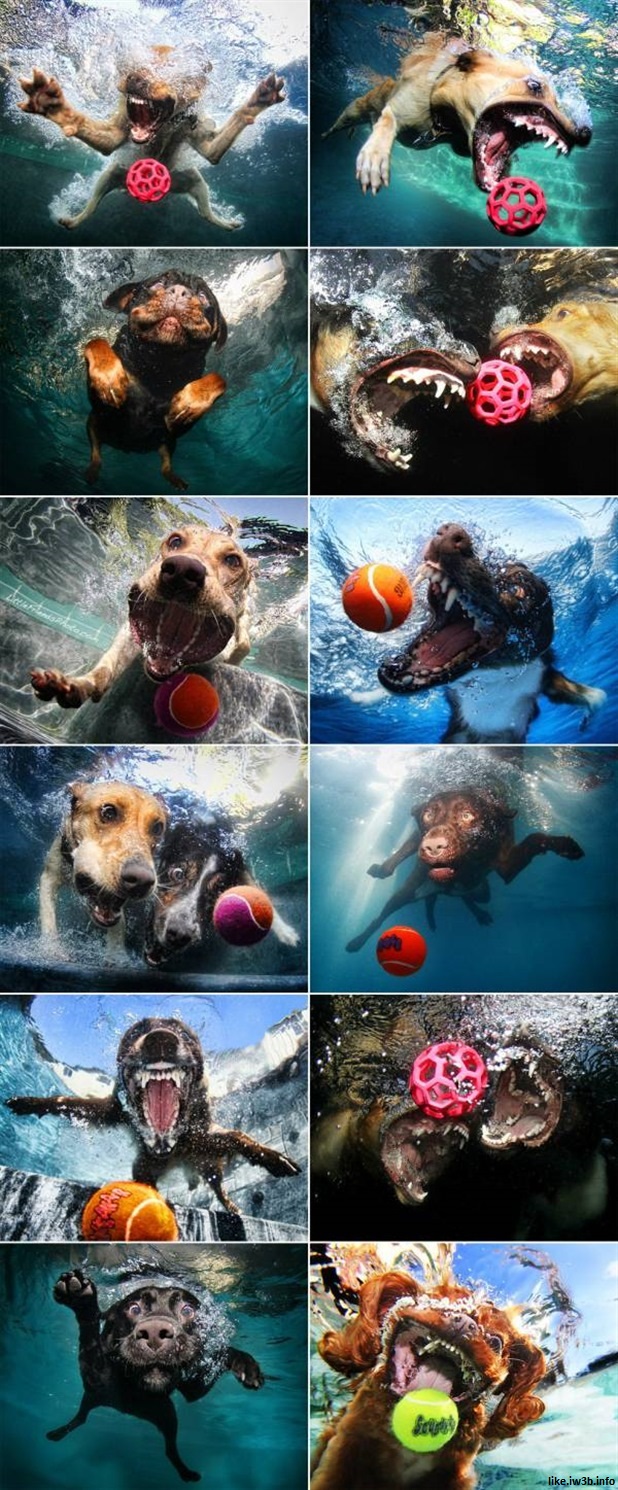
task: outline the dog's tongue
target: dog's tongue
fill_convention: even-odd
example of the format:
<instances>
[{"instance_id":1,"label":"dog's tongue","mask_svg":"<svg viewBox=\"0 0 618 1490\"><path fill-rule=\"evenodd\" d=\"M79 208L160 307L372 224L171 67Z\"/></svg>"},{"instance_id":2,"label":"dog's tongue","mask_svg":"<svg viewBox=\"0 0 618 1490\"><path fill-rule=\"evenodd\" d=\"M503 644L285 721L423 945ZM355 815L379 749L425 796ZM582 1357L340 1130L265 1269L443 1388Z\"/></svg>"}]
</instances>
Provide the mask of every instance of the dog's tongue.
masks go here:
<instances>
[{"instance_id":1,"label":"dog's tongue","mask_svg":"<svg viewBox=\"0 0 618 1490\"><path fill-rule=\"evenodd\" d=\"M478 640L473 624L469 619L463 617L432 633L422 639L416 650L415 661L426 667L441 667L446 665L462 651Z\"/></svg>"},{"instance_id":2,"label":"dog's tongue","mask_svg":"<svg viewBox=\"0 0 618 1490\"><path fill-rule=\"evenodd\" d=\"M172 1080L149 1080L145 1089L145 1104L148 1120L155 1131L160 1134L165 1134L175 1125L178 1116L180 1101L178 1089Z\"/></svg>"},{"instance_id":3,"label":"dog's tongue","mask_svg":"<svg viewBox=\"0 0 618 1490\"><path fill-rule=\"evenodd\" d=\"M453 1382L447 1374L447 1368L445 1364L434 1361L429 1356L425 1365L421 1360L416 1376L413 1390L435 1390L440 1391L450 1396L453 1390Z\"/></svg>"}]
</instances>

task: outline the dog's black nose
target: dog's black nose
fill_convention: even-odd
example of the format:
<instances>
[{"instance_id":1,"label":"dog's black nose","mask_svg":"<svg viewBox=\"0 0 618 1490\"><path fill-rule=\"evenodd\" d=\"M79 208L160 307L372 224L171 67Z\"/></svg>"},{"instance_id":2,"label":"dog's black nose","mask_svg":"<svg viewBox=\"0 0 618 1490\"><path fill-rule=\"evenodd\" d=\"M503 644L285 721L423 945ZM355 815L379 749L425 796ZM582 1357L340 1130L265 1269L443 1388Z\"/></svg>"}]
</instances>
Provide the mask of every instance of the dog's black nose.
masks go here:
<instances>
[{"instance_id":1,"label":"dog's black nose","mask_svg":"<svg viewBox=\"0 0 618 1490\"><path fill-rule=\"evenodd\" d=\"M195 593L203 588L206 577L206 568L200 561L189 555L178 553L165 559L161 566L161 583L164 589L172 593L178 590Z\"/></svg>"},{"instance_id":2,"label":"dog's black nose","mask_svg":"<svg viewBox=\"0 0 618 1490\"><path fill-rule=\"evenodd\" d=\"M125 862L120 875L120 885L124 895L134 898L143 898L151 891L155 882L155 874L153 869L146 861L139 859L132 859Z\"/></svg>"},{"instance_id":3,"label":"dog's black nose","mask_svg":"<svg viewBox=\"0 0 618 1490\"><path fill-rule=\"evenodd\" d=\"M176 1331L172 1323L167 1323L157 1318L150 1320L144 1321L135 1332L135 1337L140 1340L145 1341L150 1349L155 1352L163 1348L167 1342L175 1338Z\"/></svg>"},{"instance_id":4,"label":"dog's black nose","mask_svg":"<svg viewBox=\"0 0 618 1490\"><path fill-rule=\"evenodd\" d=\"M94 888L94 883L90 876L82 872L78 872L75 876L75 887L79 894L84 894Z\"/></svg>"},{"instance_id":5,"label":"dog's black nose","mask_svg":"<svg viewBox=\"0 0 618 1490\"><path fill-rule=\"evenodd\" d=\"M592 138L592 128L585 126L578 130L577 135L578 143L582 146L587 146Z\"/></svg>"}]
</instances>

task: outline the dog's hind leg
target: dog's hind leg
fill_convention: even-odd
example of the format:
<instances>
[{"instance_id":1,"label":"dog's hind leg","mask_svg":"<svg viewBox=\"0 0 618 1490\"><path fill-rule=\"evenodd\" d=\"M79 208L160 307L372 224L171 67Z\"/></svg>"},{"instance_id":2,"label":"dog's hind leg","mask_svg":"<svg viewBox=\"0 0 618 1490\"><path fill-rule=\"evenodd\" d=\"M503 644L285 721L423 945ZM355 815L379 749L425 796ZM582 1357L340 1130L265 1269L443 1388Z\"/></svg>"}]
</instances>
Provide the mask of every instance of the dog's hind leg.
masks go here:
<instances>
[{"instance_id":1,"label":"dog's hind leg","mask_svg":"<svg viewBox=\"0 0 618 1490\"><path fill-rule=\"evenodd\" d=\"M90 447L90 463L85 474L87 480L90 485L94 485L99 475L102 463L101 444L99 439L95 415L91 414L88 419L87 424L87 431Z\"/></svg>"},{"instance_id":2,"label":"dog's hind leg","mask_svg":"<svg viewBox=\"0 0 618 1490\"><path fill-rule=\"evenodd\" d=\"M324 133L323 138L327 138L334 133L343 130L348 130L351 135L358 124L378 118L388 101L396 85L395 79L387 78L381 83L346 107L331 127Z\"/></svg>"},{"instance_id":3,"label":"dog's hind leg","mask_svg":"<svg viewBox=\"0 0 618 1490\"><path fill-rule=\"evenodd\" d=\"M161 1433L164 1439L166 1456L184 1482L198 1482L202 1476L196 1471L191 1470L180 1457L177 1446L177 1436L178 1426L176 1410L172 1401L168 1398L158 1398L151 1404L148 1413L143 1414Z\"/></svg>"},{"instance_id":4,"label":"dog's hind leg","mask_svg":"<svg viewBox=\"0 0 618 1490\"><path fill-rule=\"evenodd\" d=\"M100 176L88 201L82 211L74 217L59 218L59 224L68 229L72 230L80 226L94 214L101 201L109 192L124 187L126 178L126 169L116 164L112 164Z\"/></svg>"},{"instance_id":5,"label":"dog's hind leg","mask_svg":"<svg viewBox=\"0 0 618 1490\"><path fill-rule=\"evenodd\" d=\"M416 892L425 877L425 870L423 865L417 865L400 890L394 893L386 902L379 913L364 929L361 933L348 942L346 950L350 952L355 952L361 949L372 935L380 929L385 919L395 912L412 903L416 897Z\"/></svg>"},{"instance_id":6,"label":"dog's hind leg","mask_svg":"<svg viewBox=\"0 0 618 1490\"><path fill-rule=\"evenodd\" d=\"M425 907L428 925L430 930L435 931L436 929L436 923L435 910L437 899L437 894L429 895L425 898Z\"/></svg>"},{"instance_id":7,"label":"dog's hind leg","mask_svg":"<svg viewBox=\"0 0 618 1490\"><path fill-rule=\"evenodd\" d=\"M175 446L175 440L171 440L169 444L165 442L157 449L161 464L161 475L176 489L180 491L186 491L188 488L188 483L174 472L172 465L172 457Z\"/></svg>"},{"instance_id":8,"label":"dog's hind leg","mask_svg":"<svg viewBox=\"0 0 618 1490\"><path fill-rule=\"evenodd\" d=\"M212 208L209 190L201 174L197 168L194 167L182 170L174 170L172 174L172 193L187 194L196 206L200 217L225 230L233 231L243 227L243 220L223 218Z\"/></svg>"}]
</instances>

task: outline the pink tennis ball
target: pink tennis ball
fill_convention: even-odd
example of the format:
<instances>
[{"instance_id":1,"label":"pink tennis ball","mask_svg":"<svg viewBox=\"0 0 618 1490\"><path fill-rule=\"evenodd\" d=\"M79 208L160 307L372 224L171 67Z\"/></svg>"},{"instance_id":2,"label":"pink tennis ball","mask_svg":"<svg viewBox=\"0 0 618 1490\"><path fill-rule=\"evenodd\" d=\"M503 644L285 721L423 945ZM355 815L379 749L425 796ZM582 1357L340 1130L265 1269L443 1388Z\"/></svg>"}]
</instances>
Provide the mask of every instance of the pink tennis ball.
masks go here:
<instances>
[{"instance_id":1,"label":"pink tennis ball","mask_svg":"<svg viewBox=\"0 0 618 1490\"><path fill-rule=\"evenodd\" d=\"M229 889L222 893L215 905L213 913L213 921L215 928L224 939L233 945L244 946L252 945L262 940L267 934L271 927L273 919L273 907L266 893L257 886L240 885Z\"/></svg>"},{"instance_id":2,"label":"pink tennis ball","mask_svg":"<svg viewBox=\"0 0 618 1490\"><path fill-rule=\"evenodd\" d=\"M180 738L195 739L208 732L216 722L219 712L219 696L211 683L197 673L181 673L166 681L157 688L154 699L155 716L160 727Z\"/></svg>"}]
</instances>

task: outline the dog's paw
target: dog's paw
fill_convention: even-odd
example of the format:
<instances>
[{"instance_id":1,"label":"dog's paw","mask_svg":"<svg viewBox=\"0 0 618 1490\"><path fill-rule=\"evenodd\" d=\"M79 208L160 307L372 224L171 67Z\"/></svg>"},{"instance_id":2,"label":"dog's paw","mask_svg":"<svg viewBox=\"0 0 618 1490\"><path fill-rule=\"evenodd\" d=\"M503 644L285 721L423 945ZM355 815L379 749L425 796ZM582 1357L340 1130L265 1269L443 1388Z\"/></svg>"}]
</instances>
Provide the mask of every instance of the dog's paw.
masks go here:
<instances>
[{"instance_id":1,"label":"dog's paw","mask_svg":"<svg viewBox=\"0 0 618 1490\"><path fill-rule=\"evenodd\" d=\"M201 1480L201 1474L188 1468L185 1464L178 1464L177 1467L180 1478L186 1482L197 1482Z\"/></svg>"},{"instance_id":2,"label":"dog's paw","mask_svg":"<svg viewBox=\"0 0 618 1490\"><path fill-rule=\"evenodd\" d=\"M96 1317L98 1312L96 1287L93 1282L78 1269L63 1274L57 1279L53 1292L54 1301L70 1308L79 1315Z\"/></svg>"},{"instance_id":3,"label":"dog's paw","mask_svg":"<svg viewBox=\"0 0 618 1490\"><path fill-rule=\"evenodd\" d=\"M346 945L346 951L352 953L359 951L363 947L365 940L364 936L360 935L350 940Z\"/></svg>"},{"instance_id":4,"label":"dog's paw","mask_svg":"<svg viewBox=\"0 0 618 1490\"><path fill-rule=\"evenodd\" d=\"M273 72L265 79L260 82L257 86L248 102L248 106L263 109L273 106L284 101L284 79L279 77Z\"/></svg>"},{"instance_id":5,"label":"dog's paw","mask_svg":"<svg viewBox=\"0 0 618 1490\"><path fill-rule=\"evenodd\" d=\"M300 1173L300 1167L292 1160L285 1155L277 1151L270 1151L268 1159L264 1167L274 1176L279 1177L294 1176Z\"/></svg>"},{"instance_id":6,"label":"dog's paw","mask_svg":"<svg viewBox=\"0 0 618 1490\"><path fill-rule=\"evenodd\" d=\"M282 945L293 947L298 946L301 940L300 935L295 928L279 918L277 918L276 923L272 926L277 938Z\"/></svg>"},{"instance_id":7,"label":"dog's paw","mask_svg":"<svg viewBox=\"0 0 618 1490\"><path fill-rule=\"evenodd\" d=\"M390 180L390 154L379 145L372 144L371 137L366 145L360 150L356 163L356 176L364 195L369 189L374 197L383 186L388 187Z\"/></svg>"},{"instance_id":8,"label":"dog's paw","mask_svg":"<svg viewBox=\"0 0 618 1490\"><path fill-rule=\"evenodd\" d=\"M257 1390L264 1385L265 1379L258 1363L250 1354L240 1351L234 1350L231 1368L238 1381L247 1389Z\"/></svg>"},{"instance_id":9,"label":"dog's paw","mask_svg":"<svg viewBox=\"0 0 618 1490\"><path fill-rule=\"evenodd\" d=\"M113 407L119 407L125 402L130 384L130 378L121 360L104 338L95 338L88 343L84 349L84 356L87 366L89 386L91 390L102 402ZM65 219L64 226L72 226L71 219Z\"/></svg>"},{"instance_id":10,"label":"dog's paw","mask_svg":"<svg viewBox=\"0 0 618 1490\"><path fill-rule=\"evenodd\" d=\"M383 864L376 863L369 866L367 874L373 878L382 879L389 877L391 871Z\"/></svg>"},{"instance_id":11,"label":"dog's paw","mask_svg":"<svg viewBox=\"0 0 618 1490\"><path fill-rule=\"evenodd\" d=\"M55 78L49 77L38 68L34 68L32 79L20 78L20 86L27 96L26 100L19 105L22 111L42 116L53 114L66 107L66 102L60 85Z\"/></svg>"},{"instance_id":12,"label":"dog's paw","mask_svg":"<svg viewBox=\"0 0 618 1490\"><path fill-rule=\"evenodd\" d=\"M31 673L31 681L34 692L40 700L46 702L54 699L62 708L79 708L84 701L85 696L75 682L54 669L34 669Z\"/></svg>"},{"instance_id":13,"label":"dog's paw","mask_svg":"<svg viewBox=\"0 0 618 1490\"><path fill-rule=\"evenodd\" d=\"M560 856L572 860L576 860L584 857L584 851L578 843L571 836L561 836L554 839L553 845L554 851Z\"/></svg>"}]
</instances>

